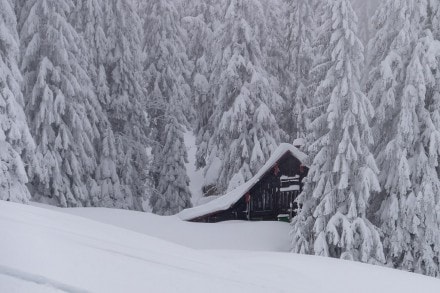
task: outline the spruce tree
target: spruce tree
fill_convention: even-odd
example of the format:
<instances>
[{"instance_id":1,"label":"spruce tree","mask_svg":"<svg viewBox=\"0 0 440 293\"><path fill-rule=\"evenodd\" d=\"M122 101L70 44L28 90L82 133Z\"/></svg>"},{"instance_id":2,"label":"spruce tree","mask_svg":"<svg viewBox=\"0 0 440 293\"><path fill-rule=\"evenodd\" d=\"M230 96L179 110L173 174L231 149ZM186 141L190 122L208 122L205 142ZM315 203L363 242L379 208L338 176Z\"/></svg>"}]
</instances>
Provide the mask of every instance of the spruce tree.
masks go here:
<instances>
[{"instance_id":1,"label":"spruce tree","mask_svg":"<svg viewBox=\"0 0 440 293\"><path fill-rule=\"evenodd\" d=\"M14 1L8 0L0 0L0 200L5 200L25 203L30 199L30 195L26 185L28 179L24 162L31 158L33 152L34 144L30 134L23 109L24 104L21 89L22 77L18 66L19 46L19 40L17 30L17 22L14 10Z\"/></svg>"},{"instance_id":2,"label":"spruce tree","mask_svg":"<svg viewBox=\"0 0 440 293\"><path fill-rule=\"evenodd\" d=\"M378 29L375 37L372 41L372 68L367 88L378 114L374 121L375 136L381 136L381 142L376 147L376 153L381 171L380 181L384 191L378 195L376 201L380 201L381 207L377 215L384 236L383 240L387 263L395 267L434 276L439 276L439 251L438 246L440 231L437 213L440 183L438 173L439 138L438 123L438 94L439 42L435 41L432 32L432 24L429 20L430 12L426 1L387 1L382 4L375 18L375 24Z\"/></svg>"},{"instance_id":3,"label":"spruce tree","mask_svg":"<svg viewBox=\"0 0 440 293\"><path fill-rule=\"evenodd\" d=\"M144 58L142 51L142 22L131 0L113 0L104 2L105 30L108 53L105 63L104 70L99 69L100 83L103 96L105 96L104 76L107 76L108 93L109 101L105 109L114 134L116 157L116 171L119 178L123 201L132 209L141 210L148 210L149 177L150 159L147 152L147 148L150 144L149 139L149 119L146 111L147 97L142 78L143 70L142 65Z\"/></svg>"},{"instance_id":4,"label":"spruce tree","mask_svg":"<svg viewBox=\"0 0 440 293\"><path fill-rule=\"evenodd\" d=\"M312 47L314 30L313 29L314 22L313 17L313 10L308 0L285 0L287 6L286 15L287 21L284 47L287 52L285 69L286 73L284 85L284 95L289 104L284 113L285 119L285 128L292 138L305 138L307 121L307 113L309 94L308 88L309 86L309 75L312 65L314 55Z\"/></svg>"},{"instance_id":5,"label":"spruce tree","mask_svg":"<svg viewBox=\"0 0 440 293\"><path fill-rule=\"evenodd\" d=\"M221 27L216 31L214 48L216 48L212 65L214 69L211 76L212 94L217 99L214 110L209 122L212 130L207 149L206 184L215 184L218 192L233 188L251 178L261 167L282 139L283 133L278 124L273 113L280 109L285 102L276 91L271 76L264 68L264 62L266 55L264 48L264 41L267 36L263 7L259 1L243 0L228 0L225 9L225 19Z\"/></svg>"},{"instance_id":6,"label":"spruce tree","mask_svg":"<svg viewBox=\"0 0 440 293\"><path fill-rule=\"evenodd\" d=\"M195 115L194 131L197 137L197 146L196 163L197 167L204 167L206 163L205 158L208 140L210 131L209 126L209 119L212 114L215 99L211 94L210 90L211 86L210 81L210 77L212 70L211 66L213 57L213 34L219 24L219 18L220 18L218 6L222 4L212 0L203 1L186 0L187 15L182 19L182 23L186 30L188 38L186 47L189 59L193 65L191 76L191 103L195 110Z\"/></svg>"},{"instance_id":7,"label":"spruce tree","mask_svg":"<svg viewBox=\"0 0 440 293\"><path fill-rule=\"evenodd\" d=\"M102 111L97 112L99 122L98 127L100 135L97 145L97 151L99 155L98 165L95 174L95 180L94 184L90 189L90 194L92 202L94 206L100 206L122 208L132 208L131 201L131 197L127 200L121 190L119 177L117 173L116 164L117 160L114 133L108 120L106 111L110 104L110 98L106 70L108 51L107 45L108 41L105 32L104 3L100 0L82 0L77 3L70 18L84 41L85 49L84 59L86 60L85 66L93 84L95 94L101 106Z\"/></svg>"},{"instance_id":8,"label":"spruce tree","mask_svg":"<svg viewBox=\"0 0 440 293\"><path fill-rule=\"evenodd\" d=\"M371 131L368 123L373 113L371 104L360 88L360 66L363 61L363 47L357 35L357 18L349 0L328 0L323 3L324 21L320 28L319 33L330 37L330 42L324 45L323 55L330 61L324 79L319 83L314 98L324 104L321 112L312 123L315 140L308 149L312 159L307 181L298 201L303 208L293 222L293 246L295 252L306 253L355 260L365 262L382 263L384 259L379 231L367 218L367 210L371 193L381 190L377 179L378 169L369 148L373 142Z\"/></svg>"},{"instance_id":9,"label":"spruce tree","mask_svg":"<svg viewBox=\"0 0 440 293\"><path fill-rule=\"evenodd\" d=\"M150 199L150 204L154 213L163 214L173 214L191 206L191 195L188 188L189 180L186 172L185 163L187 159L187 154L183 138L184 126L188 125L188 120L192 115L190 104L190 88L188 81L191 75L191 67L186 52L184 43L186 36L181 27L179 16L174 2L170 0L152 0L147 3L145 9L147 16L144 23L145 30L144 51L146 56L145 69L145 80L150 98L149 110L155 126L153 154L154 178L156 190Z\"/></svg>"},{"instance_id":10,"label":"spruce tree","mask_svg":"<svg viewBox=\"0 0 440 293\"><path fill-rule=\"evenodd\" d=\"M68 19L73 7L73 1L35 0L26 3L21 14L23 18L20 36L22 41L21 69L24 76L24 93L26 100L26 112L32 134L36 142L36 162L31 175L31 184L35 199L63 206L90 206L89 189L94 183L93 175L96 169L97 157L94 140L99 137L97 113L101 109L95 97L90 79L84 67L82 39L75 31Z\"/></svg>"},{"instance_id":11,"label":"spruce tree","mask_svg":"<svg viewBox=\"0 0 440 293\"><path fill-rule=\"evenodd\" d=\"M415 163L414 169L410 171L413 190L409 194L401 207L404 214L408 216L404 221L403 227L407 227L411 237L407 240L412 248L413 259L408 262L406 253L403 264L403 268L413 270L418 273L436 277L440 277L440 217L438 213L440 206L440 181L438 172L440 149L440 78L438 74L440 67L440 42L433 39L431 29L425 29L420 35L407 69L406 83L402 100L403 104L416 102L415 110L419 120L420 136L413 146L415 151L414 156L408 161ZM401 113L405 116L400 116L399 126L409 126L404 120L408 118L407 113ZM387 215L389 214L383 210L389 206L385 203L381 211Z\"/></svg>"},{"instance_id":12,"label":"spruce tree","mask_svg":"<svg viewBox=\"0 0 440 293\"><path fill-rule=\"evenodd\" d=\"M169 103L164 115L164 130L159 134L158 141L161 144L155 152L156 182L156 192L150 197L150 203L153 213L164 215L173 215L186 208L191 207L191 194L188 188L189 183L189 179L186 173L185 163L187 162L187 157L186 146L184 145L183 134L184 128L180 122L172 114L179 110L174 109L175 105Z\"/></svg>"}]
</instances>

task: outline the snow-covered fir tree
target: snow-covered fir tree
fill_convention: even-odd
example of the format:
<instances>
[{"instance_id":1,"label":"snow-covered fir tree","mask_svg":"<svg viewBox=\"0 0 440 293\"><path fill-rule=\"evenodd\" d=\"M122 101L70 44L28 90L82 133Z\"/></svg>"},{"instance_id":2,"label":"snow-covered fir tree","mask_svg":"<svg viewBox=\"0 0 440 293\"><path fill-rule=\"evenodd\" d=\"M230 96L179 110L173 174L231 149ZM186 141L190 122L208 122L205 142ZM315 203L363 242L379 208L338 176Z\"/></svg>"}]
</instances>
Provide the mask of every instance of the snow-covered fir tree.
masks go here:
<instances>
[{"instance_id":1,"label":"snow-covered fir tree","mask_svg":"<svg viewBox=\"0 0 440 293\"><path fill-rule=\"evenodd\" d=\"M379 231L367 218L367 210L371 193L381 190L377 179L378 169L369 148L373 142L371 131L368 123L373 113L373 109L369 101L360 88L361 65L363 61L363 47L357 35L357 18L349 0L327 0L322 3L325 20L320 27L319 34L330 36L330 42L326 44L323 53L330 62L324 78L319 84L314 98L324 104L321 113L312 123L315 140L309 147L309 152L313 160L310 167L308 178L303 191L298 200L302 207L298 216L294 219L292 232L294 252L305 253L376 263L383 263L384 257Z\"/></svg>"},{"instance_id":2,"label":"snow-covered fir tree","mask_svg":"<svg viewBox=\"0 0 440 293\"><path fill-rule=\"evenodd\" d=\"M313 15L313 19L312 42L311 46L313 59L310 70L308 74L307 85L306 91L308 95L307 103L307 107L303 113L302 117L307 123L305 129L304 141L306 146L312 144L317 138L310 127L312 122L326 110L327 103L327 97L329 90L321 86L321 91L325 90L326 92L318 95L314 95L321 81L325 79L328 71L332 64L331 56L324 54L326 47L330 42L331 34L320 34L319 31L325 30L329 30L332 23L329 19L326 19L326 15L323 10L325 7L321 1L313 1L309 3L314 11ZM289 118L294 118L291 112Z\"/></svg>"},{"instance_id":3,"label":"snow-covered fir tree","mask_svg":"<svg viewBox=\"0 0 440 293\"><path fill-rule=\"evenodd\" d=\"M216 18L213 1L189 1L192 3L190 11L191 15L185 16L182 20L182 24L186 29L187 35L185 48L188 55L188 59L193 63L191 75L191 104L197 109L195 115L197 115L196 132L206 124L210 115L212 100L208 98L210 68L208 64L211 59L210 53L211 53L210 47L213 40L213 34L216 24Z\"/></svg>"},{"instance_id":4,"label":"snow-covered fir tree","mask_svg":"<svg viewBox=\"0 0 440 293\"><path fill-rule=\"evenodd\" d=\"M287 18L286 33L284 48L287 53L285 69L284 95L287 101L286 111L284 111L284 118L285 128L288 133L293 139L298 138L305 139L307 120L306 114L308 106L307 102L310 97L308 89L309 75L312 65L314 55L312 47L314 30L313 29L314 24L312 7L309 0L285 0L287 9L286 10Z\"/></svg>"},{"instance_id":5,"label":"snow-covered fir tree","mask_svg":"<svg viewBox=\"0 0 440 293\"><path fill-rule=\"evenodd\" d=\"M211 132L207 129L209 126L209 119L212 114L214 102L214 98L210 94L210 75L212 70L211 66L213 57L212 54L215 49L212 45L214 32L220 25L220 15L222 1L215 1L211 0L205 1L200 1L186 0L187 15L182 20L182 24L185 28L187 32L187 43L186 47L189 59L193 64L193 68L191 76L191 102L195 110L195 124L194 131L197 136L197 158L196 163L197 167L205 167L205 157L208 139L204 134Z\"/></svg>"},{"instance_id":6,"label":"snow-covered fir tree","mask_svg":"<svg viewBox=\"0 0 440 293\"><path fill-rule=\"evenodd\" d=\"M225 9L225 17L223 25L216 31L214 48L217 48L214 57L211 80L213 95L216 99L214 111L210 121L212 132L209 136L208 151L205 157L207 161L206 176L206 184L215 184L219 193L232 188L247 180L256 173L270 155L282 138L283 133L278 124L273 113L278 110L284 102L275 90L271 82L271 76L264 68L264 61L265 55L263 43L267 33L263 9L259 1L243 0L228 0Z\"/></svg>"},{"instance_id":7,"label":"snow-covered fir tree","mask_svg":"<svg viewBox=\"0 0 440 293\"><path fill-rule=\"evenodd\" d=\"M184 42L186 37L181 27L180 20L175 4L172 0L152 0L147 3L144 10L147 15L144 22L145 33L144 52L146 56L145 67L145 81L150 99L149 108L155 130L153 137L155 143L153 147L155 192L150 199L150 204L154 213L163 214L173 214L191 206L190 199L191 195L188 188L189 180L186 172L185 163L187 159L187 153L183 138L184 126L188 125L188 117L192 116L190 97L190 86L188 82L191 76L191 65L186 54Z\"/></svg>"},{"instance_id":8,"label":"snow-covered fir tree","mask_svg":"<svg viewBox=\"0 0 440 293\"><path fill-rule=\"evenodd\" d=\"M106 75L107 79L109 102L105 108L114 134L116 155L117 160L116 164L117 174L119 178L122 195L129 208L140 210L148 210L149 177L150 159L146 148L150 145L148 138L150 125L148 116L146 112L147 97L142 78L143 69L142 38L143 33L141 20L131 0L104 0L105 34L107 38L108 53L104 69L98 69L102 98L106 90L104 82ZM105 98L100 100L105 103Z\"/></svg>"},{"instance_id":9,"label":"snow-covered fir tree","mask_svg":"<svg viewBox=\"0 0 440 293\"><path fill-rule=\"evenodd\" d=\"M95 174L95 184L91 188L90 193L91 201L94 206L100 206L122 208L130 208L131 199L127 202L121 191L119 179L116 168L116 151L114 135L105 110L109 105L110 99L105 68L108 51L104 25L104 3L100 0L81 0L75 6L73 12L70 17L77 30L81 35L84 41L85 47L85 52L84 56L86 61L85 67L93 83L95 94L103 110L96 112L98 121L98 127L100 135L97 147L98 155L98 165Z\"/></svg>"},{"instance_id":10,"label":"snow-covered fir tree","mask_svg":"<svg viewBox=\"0 0 440 293\"><path fill-rule=\"evenodd\" d=\"M185 163L187 162L187 155L183 137L184 128L177 118L171 114L179 110L173 109L177 105L169 104L165 112L163 120L164 128L159 134L158 141L162 145L158 145L154 154L155 158L156 176L156 188L155 192L150 199L150 203L153 213L164 215L172 215L177 213L184 209L192 206L191 201L191 194L188 188L189 183L189 179L186 173Z\"/></svg>"},{"instance_id":11,"label":"snow-covered fir tree","mask_svg":"<svg viewBox=\"0 0 440 293\"><path fill-rule=\"evenodd\" d=\"M382 166L381 159L382 153L386 148L391 136L390 130L395 128L395 118L398 114L398 108L396 103L400 104L400 98L402 94L405 77L404 64L408 62L410 45L406 45L410 32L413 36L410 39L415 40L415 32L410 30L411 26L409 22L411 16L407 6L407 1L387 1L382 3L375 15L373 20L376 31L374 38L369 43L370 58L369 62L370 70L367 85L368 96L372 102L375 109L375 116L373 120L373 131L376 143L375 148L375 154L378 159L378 164L381 170L381 174L379 177L382 187L384 185L387 169ZM377 194L372 203L378 209L384 200L386 192L386 188L382 188L382 193ZM385 248L385 254L388 255L387 248L387 242L385 238L384 244ZM388 129L385 133L381 133L384 129ZM421 20L414 20L416 24ZM421 30L419 25L416 30Z\"/></svg>"},{"instance_id":12,"label":"snow-covered fir tree","mask_svg":"<svg viewBox=\"0 0 440 293\"><path fill-rule=\"evenodd\" d=\"M430 29L425 29L420 36L407 70L406 86L403 99L406 104L406 98L417 103L416 110L420 120L420 140L413 145L416 151L414 161L416 165L410 176L415 183L413 191L415 196L409 195L403 208L407 215L414 218L406 220L405 227L411 227L409 231L417 240L411 237L411 241L415 242L414 257L412 263L414 271L421 274L438 277L440 276L440 217L439 213L440 207L440 183L438 169L439 165L440 141L440 40L434 40Z\"/></svg>"},{"instance_id":13,"label":"snow-covered fir tree","mask_svg":"<svg viewBox=\"0 0 440 293\"><path fill-rule=\"evenodd\" d=\"M439 93L438 82L440 43L435 41L432 33L433 23L429 19L431 10L427 1L417 1L401 0L384 2L375 16L376 36L371 42L372 53L371 70L367 89L376 109L377 116L374 121L375 134L382 139L376 147L376 153L381 174L380 181L384 191L375 199L382 204L377 216L384 236L383 240L387 263L395 267L438 277L440 271L439 262L439 244L440 231L438 215L440 182L438 173L439 137Z\"/></svg>"},{"instance_id":14,"label":"snow-covered fir tree","mask_svg":"<svg viewBox=\"0 0 440 293\"><path fill-rule=\"evenodd\" d=\"M288 53L285 47L286 27L286 21L285 16L286 6L283 0L268 0L264 1L258 0L262 7L264 14L264 21L260 22L264 26L265 38L260 43L262 52L264 52L261 64L267 73L273 91L280 95L286 102L281 110L272 111L274 116L281 129L285 132L284 142L290 140L292 134L289 128L291 125L291 121L287 121L291 113L289 97L285 97L283 94L283 87L289 78L288 74L285 69L288 58Z\"/></svg>"},{"instance_id":15,"label":"snow-covered fir tree","mask_svg":"<svg viewBox=\"0 0 440 293\"><path fill-rule=\"evenodd\" d=\"M76 29L82 36L86 45L87 63L89 73L95 85L99 85L100 71L105 69L103 69L107 56L109 50L107 46L107 37L105 33L105 25L104 4L102 0L79 0L74 8L70 17ZM100 96L104 105L108 103L108 97L101 93L101 91L106 93L106 91L98 88L97 91L103 96ZM105 89L108 86L104 85Z\"/></svg>"},{"instance_id":16,"label":"snow-covered fir tree","mask_svg":"<svg viewBox=\"0 0 440 293\"><path fill-rule=\"evenodd\" d=\"M14 9L14 1L10 0L0 0L0 200L5 200L19 202L27 202L30 198L30 194L27 188L26 184L28 180L24 162L31 157L34 150L34 144L30 134L23 108L24 105L21 90L22 77L18 66L19 46L19 39L17 31L17 22Z\"/></svg>"},{"instance_id":17,"label":"snow-covered fir tree","mask_svg":"<svg viewBox=\"0 0 440 293\"><path fill-rule=\"evenodd\" d=\"M89 191L92 184L97 162L97 157L94 141L99 137L97 113L100 108L93 91L93 87L84 67L82 40L68 20L74 4L71 0L36 0L27 2L21 15L24 17L20 34L22 45L21 68L24 78L24 94L26 101L26 112L32 134L36 143L36 161L31 174L31 188L36 199L63 206L81 206L90 205Z\"/></svg>"}]
</instances>

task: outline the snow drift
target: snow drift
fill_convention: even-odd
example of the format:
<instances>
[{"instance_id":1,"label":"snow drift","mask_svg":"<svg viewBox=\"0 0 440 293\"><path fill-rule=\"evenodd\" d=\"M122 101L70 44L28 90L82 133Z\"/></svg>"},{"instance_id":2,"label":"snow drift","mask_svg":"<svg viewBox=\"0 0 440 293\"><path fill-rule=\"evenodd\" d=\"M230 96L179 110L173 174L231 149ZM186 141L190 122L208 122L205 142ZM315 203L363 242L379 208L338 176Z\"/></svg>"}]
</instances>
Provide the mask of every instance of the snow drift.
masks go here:
<instances>
[{"instance_id":1,"label":"snow drift","mask_svg":"<svg viewBox=\"0 0 440 293\"><path fill-rule=\"evenodd\" d=\"M0 292L294 292L360 292L421 292L428 293L440 292L440 281L436 279L389 269L351 262L285 253L217 250L213 251L199 251L136 232L60 212L7 202L0 201L0 229L2 236L0 243ZM236 224L230 223L231 228Z\"/></svg>"}]
</instances>

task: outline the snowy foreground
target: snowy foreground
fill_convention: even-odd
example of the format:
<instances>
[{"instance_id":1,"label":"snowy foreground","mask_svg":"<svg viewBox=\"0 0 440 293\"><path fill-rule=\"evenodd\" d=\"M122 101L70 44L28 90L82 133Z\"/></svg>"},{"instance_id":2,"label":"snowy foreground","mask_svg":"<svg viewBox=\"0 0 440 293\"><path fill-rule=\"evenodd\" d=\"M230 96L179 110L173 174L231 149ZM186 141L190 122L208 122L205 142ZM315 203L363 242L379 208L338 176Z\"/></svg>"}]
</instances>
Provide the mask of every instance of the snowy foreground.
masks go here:
<instances>
[{"instance_id":1,"label":"snowy foreground","mask_svg":"<svg viewBox=\"0 0 440 293\"><path fill-rule=\"evenodd\" d=\"M339 292L400 292L440 292L440 280L390 269L331 259L277 252L287 249L289 239L284 235L289 227L282 223L244 223L236 222L217 224L199 224L182 222L175 217L163 217L124 211L97 209L58 210L35 207L0 201L0 292L211 292L299 292L304 293Z\"/></svg>"}]
</instances>

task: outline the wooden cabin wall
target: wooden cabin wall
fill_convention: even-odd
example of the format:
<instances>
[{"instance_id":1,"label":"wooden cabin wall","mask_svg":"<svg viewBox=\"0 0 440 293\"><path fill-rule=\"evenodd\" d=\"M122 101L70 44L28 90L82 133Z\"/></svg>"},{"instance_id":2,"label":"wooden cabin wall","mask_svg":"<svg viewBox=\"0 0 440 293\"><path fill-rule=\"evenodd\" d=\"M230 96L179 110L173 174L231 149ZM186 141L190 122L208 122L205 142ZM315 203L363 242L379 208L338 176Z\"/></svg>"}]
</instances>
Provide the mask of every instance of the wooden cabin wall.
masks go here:
<instances>
[{"instance_id":1,"label":"wooden cabin wall","mask_svg":"<svg viewBox=\"0 0 440 293\"><path fill-rule=\"evenodd\" d=\"M303 167L303 171L301 174L301 162L297 159L289 154L287 154L280 159L278 165L279 171L276 175L274 169L269 170L263 178L250 190L251 198L251 220L276 220L278 215L289 213L290 206L290 202L293 202L301 191L280 192L281 184L281 175L292 177L296 175L300 175L300 183L307 174L307 169Z\"/></svg>"},{"instance_id":2,"label":"wooden cabin wall","mask_svg":"<svg viewBox=\"0 0 440 293\"><path fill-rule=\"evenodd\" d=\"M283 197L280 191L281 183L280 179L282 175L292 177L296 175L300 175L301 189L303 180L307 176L308 170L305 166L302 173L301 162L296 158L290 154L286 154L280 159L278 165L279 171L276 175L273 168L267 172L253 188L249 192L251 196L250 207L250 220L277 220L277 215L288 213L290 200L294 200L299 195L300 191L293 191L289 194L285 192ZM245 200L245 194L241 199L229 209L200 217L191 221L197 222L207 222L211 223L230 220L248 220L247 209L247 204Z\"/></svg>"}]
</instances>

